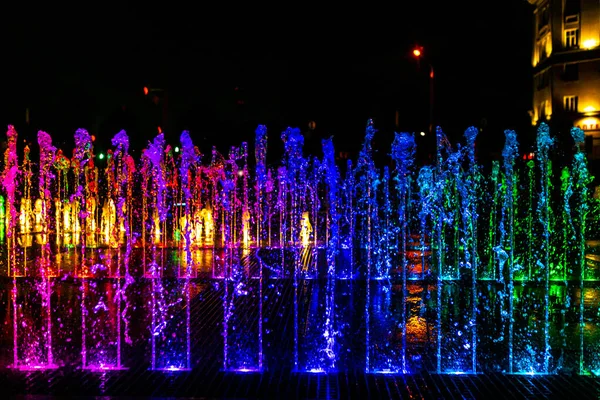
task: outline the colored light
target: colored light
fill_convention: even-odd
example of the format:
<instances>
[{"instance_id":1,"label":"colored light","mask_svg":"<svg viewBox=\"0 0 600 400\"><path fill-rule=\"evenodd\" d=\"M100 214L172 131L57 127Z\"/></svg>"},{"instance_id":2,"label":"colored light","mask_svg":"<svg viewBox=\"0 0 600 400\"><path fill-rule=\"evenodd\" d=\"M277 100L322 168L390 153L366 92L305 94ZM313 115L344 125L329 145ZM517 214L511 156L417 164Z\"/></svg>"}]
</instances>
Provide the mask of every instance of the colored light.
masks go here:
<instances>
[{"instance_id":1,"label":"colored light","mask_svg":"<svg viewBox=\"0 0 600 400\"><path fill-rule=\"evenodd\" d=\"M98 156L98 157L100 160L104 159L104 154L103 153L99 153Z\"/></svg>"},{"instance_id":2,"label":"colored light","mask_svg":"<svg viewBox=\"0 0 600 400\"><path fill-rule=\"evenodd\" d=\"M583 40L582 47L585 49L590 49L594 48L598 46L598 41L595 39L589 39L584 41Z\"/></svg>"},{"instance_id":3,"label":"colored light","mask_svg":"<svg viewBox=\"0 0 600 400\"><path fill-rule=\"evenodd\" d=\"M174 149L174 151L175 153L179 153L180 150L178 146L177 145Z\"/></svg>"},{"instance_id":4,"label":"colored light","mask_svg":"<svg viewBox=\"0 0 600 400\"><path fill-rule=\"evenodd\" d=\"M162 133L162 130L160 126L158 126L158 132L159 134Z\"/></svg>"},{"instance_id":5,"label":"colored light","mask_svg":"<svg viewBox=\"0 0 600 400\"><path fill-rule=\"evenodd\" d=\"M144 95L148 95L149 91L150 90L146 87L143 88Z\"/></svg>"},{"instance_id":6,"label":"colored light","mask_svg":"<svg viewBox=\"0 0 600 400\"><path fill-rule=\"evenodd\" d=\"M423 132L420 132L421 137L422 136L425 136L425 132L421 131Z\"/></svg>"},{"instance_id":7,"label":"colored light","mask_svg":"<svg viewBox=\"0 0 600 400\"><path fill-rule=\"evenodd\" d=\"M416 57L420 57L421 56L421 52L420 49L414 49L413 51L413 55Z\"/></svg>"}]
</instances>

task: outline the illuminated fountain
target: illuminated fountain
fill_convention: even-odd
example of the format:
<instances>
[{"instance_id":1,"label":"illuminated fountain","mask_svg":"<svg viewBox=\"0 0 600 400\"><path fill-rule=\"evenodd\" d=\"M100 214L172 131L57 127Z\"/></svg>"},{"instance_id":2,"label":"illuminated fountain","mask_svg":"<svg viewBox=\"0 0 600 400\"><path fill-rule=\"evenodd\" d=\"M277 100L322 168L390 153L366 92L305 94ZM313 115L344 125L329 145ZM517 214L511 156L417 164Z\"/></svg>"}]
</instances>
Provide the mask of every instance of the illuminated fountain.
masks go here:
<instances>
[{"instance_id":1,"label":"illuminated fountain","mask_svg":"<svg viewBox=\"0 0 600 400\"><path fill-rule=\"evenodd\" d=\"M528 219L528 225L531 224L531 230L523 232L529 236L528 244L533 248L527 248L522 258L525 263L526 278L521 278L522 284L515 287L515 298L518 300L513 302L513 318L516 325L521 325L520 329L513 329L513 372L520 373L550 373L550 330L549 310L551 255L550 201L551 203L550 191L552 167L549 158L549 152L554 140L550 137L548 126L540 126L537 139L536 165L539 170L539 187L539 191L536 205ZM531 188L533 179L530 172L528 177ZM521 265L520 260L515 262Z\"/></svg>"},{"instance_id":2,"label":"illuminated fountain","mask_svg":"<svg viewBox=\"0 0 600 400\"><path fill-rule=\"evenodd\" d=\"M267 153L267 127L261 124L255 131L255 154L256 162L255 175L256 185L255 189L256 197L255 207L256 219L256 246L259 248L266 244L265 237L267 238L267 242L270 243L270 230L266 227L271 225L265 222L270 220L268 212L265 206L269 204L269 201L263 201L267 194L267 184L269 180L267 173L266 157Z\"/></svg>"},{"instance_id":3,"label":"illuminated fountain","mask_svg":"<svg viewBox=\"0 0 600 400\"><path fill-rule=\"evenodd\" d=\"M411 170L414 163L415 147L414 136L404 133L402 134L396 134L392 147L392 157L394 160L397 173L396 186L398 197L398 211L400 230L400 237L399 241L401 248L399 249L400 257L399 267L401 271L402 290L401 295L401 303L403 306L400 314L402 331L401 335L402 339L402 344L400 356L400 364L401 370L405 373L409 371L407 363L407 333L408 317L407 302L408 291L407 287L409 270L409 262L407 245L409 238L410 187L411 179L410 181ZM394 346L389 346L391 353L383 356L383 365L377 366L378 370L385 371L398 371L394 364L390 365L390 361L393 362L398 359L398 355ZM384 309L384 313L389 313L385 320L393 319L393 314L391 309ZM386 329L394 330L394 323ZM386 200L386 208L391 206ZM388 174L386 170L386 178ZM387 229L391 229L388 225Z\"/></svg>"},{"instance_id":4,"label":"illuminated fountain","mask_svg":"<svg viewBox=\"0 0 600 400\"><path fill-rule=\"evenodd\" d=\"M181 329L177 329L178 332L169 340L175 342L185 343L185 350L180 349L174 351L180 360L185 353L185 369L191 369L191 330L190 323L191 315L190 306L191 286L190 278L193 276L194 266L192 255L192 241L191 237L192 227L191 223L186 223L183 235L185 242L185 253L186 267L183 273L184 284L183 285L183 295L185 299L185 321L182 325L185 329L185 335L181 335ZM196 159L196 155L192 141L188 132L184 131L180 138L182 145L182 152L180 168L181 180L181 185L184 194L183 199L185 203L185 214L186 222L190 220L192 205L192 192L191 187L193 174L192 174ZM176 347L171 344L171 348ZM172 361L170 367L173 368Z\"/></svg>"},{"instance_id":5,"label":"illuminated fountain","mask_svg":"<svg viewBox=\"0 0 600 400\"><path fill-rule=\"evenodd\" d=\"M459 325L459 330L451 333L456 339L457 348L454 352L455 356L454 365L461 363L458 371L476 373L478 369L477 362L477 346L478 342L477 331L477 273L479 260L478 255L478 234L477 230L478 210L478 189L480 181L480 173L475 157L475 142L479 129L473 127L464 132L466 141L463 155L466 165L457 179L457 190L460 197L460 203L461 213L459 246L462 250L458 263L462 281L470 283L463 285L460 297L465 299L465 306L462 318L453 321L453 325ZM457 362L458 353L463 360Z\"/></svg>"},{"instance_id":6,"label":"illuminated fountain","mask_svg":"<svg viewBox=\"0 0 600 400\"><path fill-rule=\"evenodd\" d=\"M145 163L142 170L145 193L149 198L150 212L146 214L153 217L143 221L150 226L149 233L150 256L149 267L146 271L146 275L151 281L151 298L149 310L151 317L150 337L151 347L151 369L174 371L190 369L189 338L190 332L188 312L189 314L191 263L189 258L183 281L177 276L169 276L169 272L163 262L164 244L163 240L166 235L167 205L167 183L165 167L165 142L163 134L159 134L144 152ZM192 141L184 134L184 163L181 170L188 172L189 164L189 147ZM186 313L186 318L176 318L176 314ZM189 248L190 244L187 240L185 245Z\"/></svg>"},{"instance_id":7,"label":"illuminated fountain","mask_svg":"<svg viewBox=\"0 0 600 400\"><path fill-rule=\"evenodd\" d=\"M125 199L120 202L119 196L123 180L127 181L123 176L122 166L123 160L121 159L125 145L121 142L127 143L128 139L125 132L121 131L114 139L117 147L116 151L109 150L107 157L107 164L104 175L107 187L106 197L102 203L102 207L100 213L100 244L113 249L117 249L125 243L125 219L118 217L128 214L128 206L132 202ZM120 207L119 212L116 207Z\"/></svg>"},{"instance_id":8,"label":"illuminated fountain","mask_svg":"<svg viewBox=\"0 0 600 400\"><path fill-rule=\"evenodd\" d=\"M340 217L339 212L339 191L338 187L340 179L338 169L335 163L334 152L334 147L331 139L323 141L323 145L325 176L328 198L328 202L330 209L330 236L328 240L326 252L326 278L324 319L322 337L322 343L316 342L320 353L318 357L319 363L316 367L318 370L333 371L337 368L338 348L336 344L336 337L339 333L337 327L335 304L336 265L339 243L339 221Z\"/></svg>"},{"instance_id":9,"label":"illuminated fountain","mask_svg":"<svg viewBox=\"0 0 600 400\"><path fill-rule=\"evenodd\" d=\"M300 235L301 239L302 247L306 248L310 246L310 241L313 231L312 225L310 221L310 217L309 212L305 211L302 215L301 222L301 226Z\"/></svg>"},{"instance_id":10,"label":"illuminated fountain","mask_svg":"<svg viewBox=\"0 0 600 400\"><path fill-rule=\"evenodd\" d=\"M357 209L355 218L356 218L359 234L358 247L364 255L367 281L369 281L373 278L378 279L385 279L390 278L380 269L376 269L378 252L375 248L375 231L374 226L378 221L377 194L376 189L379 183L378 175L372 155L372 141L376 131L373 125L373 121L369 120L362 149L359 155L356 168L353 172L357 175L356 182L356 203ZM369 291L367 291L367 304L369 301Z\"/></svg>"},{"instance_id":11,"label":"illuminated fountain","mask_svg":"<svg viewBox=\"0 0 600 400\"><path fill-rule=\"evenodd\" d=\"M129 323L130 319L128 295L128 289L134 282L130 265L132 254L134 238L133 231L133 179L136 169L134 159L128 154L129 140L124 130L120 131L112 140L112 144L115 148L108 171L114 184L111 190L113 200L116 204L117 218L110 238L114 239L116 226L123 226L125 248L119 247L117 255L117 293L116 300L119 311L117 325L118 348L117 353L117 367L121 368L121 350L122 340L131 346L132 342ZM121 328L121 323L125 324L124 329Z\"/></svg>"},{"instance_id":12,"label":"illuminated fountain","mask_svg":"<svg viewBox=\"0 0 600 400\"><path fill-rule=\"evenodd\" d=\"M259 252L249 252L251 231L250 212L248 156L247 144L243 143L240 148L231 148L228 159L223 164L222 178L220 184L222 190L221 206L224 213L223 224L230 229L225 229L224 279L223 314L224 359L223 369L227 371L244 372L257 372L263 370L263 267ZM266 139L266 130L262 131L259 126L257 133L257 144ZM256 154L258 164L260 165L262 156L259 149ZM239 168L238 162L242 162L242 168ZM260 240L260 234L255 240ZM261 173L259 167L257 173Z\"/></svg>"},{"instance_id":13,"label":"illuminated fountain","mask_svg":"<svg viewBox=\"0 0 600 400\"><path fill-rule=\"evenodd\" d=\"M365 303L366 341L365 371L391 373L398 372L397 361L400 356L396 339L395 330L398 323L394 321L396 315L391 308L390 300L392 288L389 272L381 263L380 252L373 248L380 249L375 244L378 232L374 229L379 221L379 212L377 191L381 184L372 155L372 143L376 131L371 120L369 121L362 149L359 155L356 172L357 176L357 202L358 210L356 218L361 232L359 249L364 250L366 274L366 299Z\"/></svg>"},{"instance_id":14,"label":"illuminated fountain","mask_svg":"<svg viewBox=\"0 0 600 400\"><path fill-rule=\"evenodd\" d=\"M278 200L280 212L280 243L282 259L281 264L283 271L286 265L285 254L285 248L290 246L294 293L294 369L302 371L308 371L313 370L311 363L315 362L318 356L309 352L316 353L320 351L313 346L314 334L319 336L320 332L307 333L304 339L308 344L301 342L300 331L301 325L306 324L313 318L318 317L314 315L320 302L315 301L311 310L307 312L300 312L299 307L300 285L310 285L309 281L301 281L302 271L301 254L299 246L300 238L300 223L304 205L305 193L307 161L303 156L304 138L298 129L289 128L281 134L285 149L284 166L279 169L279 196ZM313 296L318 296L320 289L317 287L313 288ZM300 320L301 316L306 316L305 322ZM289 239L287 229L289 225ZM320 372L319 368L315 369Z\"/></svg>"},{"instance_id":15,"label":"illuminated fountain","mask_svg":"<svg viewBox=\"0 0 600 400\"><path fill-rule=\"evenodd\" d=\"M283 366L299 372L327 373L357 367L374 374L412 373L425 368L437 373L472 374L488 371L518 374L551 374L563 371L588 374L600 372L600 320L598 313L600 245L599 203L589 188L592 180L582 148L583 131L573 129L573 159L559 160L547 125L540 126L534 156L521 157L515 131L506 131L502 159L491 162L489 173L476 159L477 128L468 128L461 143L453 146L438 127L435 164L416 167L414 135L397 132L391 147L390 164L379 165L374 158L375 126L369 120L358 160L338 164L332 139L322 141L323 157L307 156L301 131L290 128L282 133L284 156L280 165L267 165L267 129L260 125L256 132L253 162L246 142L222 154L215 148L205 157L193 144L190 132L182 132L174 152L162 133L155 137L137 161L129 153L129 140L124 130L116 134L105 159L95 156L92 134L77 129L72 160L67 159L45 132L38 132L39 164L29 158L38 149L25 146L19 160L17 132L10 126L3 174L0 213L10 298L14 369L48 369L67 363L96 371L131 368L133 353L148 343L144 358L153 370L180 371L194 368L195 325L208 318L219 318L217 330L224 346L215 359L226 372L258 372ZM219 299L218 311L204 315L204 291ZM289 343L278 343L272 331L289 316L284 332Z\"/></svg>"},{"instance_id":16,"label":"illuminated fountain","mask_svg":"<svg viewBox=\"0 0 600 400\"><path fill-rule=\"evenodd\" d=\"M121 321L119 313L120 304L116 299L116 295L118 283L114 283L115 273L118 277L118 269L111 263L96 263L88 256L87 247L94 248L96 244L96 215L95 204L97 204L97 180L95 176L95 167L93 163L93 151L92 138L87 131L80 129L75 134L76 147L74 152L73 163L75 175L75 192L71 196L71 210L78 210L77 214L64 225L68 228L73 221L80 221L74 227L84 227L84 233L81 237L81 252L74 251L75 271L81 282L81 363L83 369L98 370L120 369L120 329Z\"/></svg>"},{"instance_id":17,"label":"illuminated fountain","mask_svg":"<svg viewBox=\"0 0 600 400\"><path fill-rule=\"evenodd\" d=\"M7 221L6 208L5 201L6 201L4 196L0 195L0 243L4 243L5 238Z\"/></svg>"},{"instance_id":18,"label":"illuminated fountain","mask_svg":"<svg viewBox=\"0 0 600 400\"><path fill-rule=\"evenodd\" d=\"M498 277L504 288L503 295L499 297L500 310L507 310L502 316L503 326L498 337L507 337L508 363L508 372L512 374L514 365L513 347L514 327L514 281L515 261L515 232L514 228L515 210L515 199L517 182L514 169L516 159L518 155L518 145L515 131L505 131L506 139L503 151L504 191L500 224L500 232L497 246L492 247L497 256L498 268L493 267L492 277ZM497 184L497 180L493 178L492 183ZM509 325L506 331L505 325Z\"/></svg>"},{"instance_id":19,"label":"illuminated fountain","mask_svg":"<svg viewBox=\"0 0 600 400\"><path fill-rule=\"evenodd\" d=\"M16 148L17 134L11 125L7 134L9 141L5 156L5 168L3 176L3 185L8 197L8 255L9 273L13 278L12 298L13 308L13 367L22 370L56 368L54 357L52 292L55 273L51 265L49 242L42 240L38 241L41 246L40 254L29 268L27 261L28 255L26 251L31 245L31 218L30 199L32 178L28 147L25 153L25 195L21 202L20 224L21 228L19 234L22 239L19 244L24 249L20 258L14 240L15 232L16 212L14 208L18 169ZM40 149L39 193L41 201L39 208L40 219L36 227L36 233L44 238L48 235L47 215L51 197L50 188L52 175L49 170L53 161L55 149L48 134L40 130L38 134L38 142Z\"/></svg>"},{"instance_id":20,"label":"illuminated fountain","mask_svg":"<svg viewBox=\"0 0 600 400\"><path fill-rule=\"evenodd\" d=\"M354 264L355 218L354 209L355 200L354 195L355 187L354 174L350 172L353 170L352 160L348 160L346 167L346 176L343 182L342 205L343 206L340 233L341 238L340 251L340 255L345 258L345 263L338 268L338 276L342 277L351 278L355 277Z\"/></svg>"},{"instance_id":21,"label":"illuminated fountain","mask_svg":"<svg viewBox=\"0 0 600 400\"><path fill-rule=\"evenodd\" d=\"M31 182L33 174L30 158L30 150L27 144L24 149L24 158L22 170L22 173L24 177L24 194L20 201L19 218L19 243L23 248L27 248L31 247L33 238L32 233L32 228L33 212L32 214ZM27 271L27 262L28 256L23 256L23 268Z\"/></svg>"},{"instance_id":22,"label":"illuminated fountain","mask_svg":"<svg viewBox=\"0 0 600 400\"><path fill-rule=\"evenodd\" d=\"M573 213L571 220L574 233L574 258L576 262L573 266L574 274L578 275L579 280L579 370L580 375L597 368L599 360L597 348L598 344L594 341L590 332L594 324L585 319L585 306L586 292L585 281L589 279L586 273L586 240L587 224L590 213L589 186L592 180L588 170L585 154L582 150L585 139L584 131L574 127L571 132L576 148L571 170L572 171L570 183L573 201L573 207L568 209ZM565 281L568 275L565 270Z\"/></svg>"}]
</instances>

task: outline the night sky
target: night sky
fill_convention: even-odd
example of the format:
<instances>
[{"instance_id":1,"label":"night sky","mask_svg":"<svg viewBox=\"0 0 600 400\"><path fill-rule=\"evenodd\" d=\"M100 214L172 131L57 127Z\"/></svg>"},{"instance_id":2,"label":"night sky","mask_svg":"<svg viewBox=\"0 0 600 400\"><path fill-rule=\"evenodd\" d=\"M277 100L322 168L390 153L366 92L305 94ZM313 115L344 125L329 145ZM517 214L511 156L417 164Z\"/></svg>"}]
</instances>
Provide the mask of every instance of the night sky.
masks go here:
<instances>
[{"instance_id":1,"label":"night sky","mask_svg":"<svg viewBox=\"0 0 600 400\"><path fill-rule=\"evenodd\" d=\"M109 140L119 129L126 129L135 147L142 148L155 136L159 124L173 144L183 129L189 129L195 142L207 153L212 145L225 146L253 140L255 126L265 124L269 129L271 141L279 141L280 132L288 126L306 130L311 119L316 122L318 137L333 137L337 148L355 151L360 145L368 117L373 118L380 131L380 141L387 143L393 135L395 110L400 110L400 130L419 132L428 128L428 63L435 69L435 120L455 141L470 124L484 128L479 142L495 147L505 128L530 130L528 112L531 101L531 38L532 8L525 0L508 0L492 5L488 1L434 2L399 2L391 8L312 8L291 4L279 9L238 9L234 5L218 11L206 8L205 3L149 2L136 5L125 2L82 3L76 8L31 5L24 2L9 6L3 17L3 103L0 113L1 124L14 124L22 137L33 142L38 129L48 130L60 147L71 148L73 131L82 126L98 137L97 146L108 146ZM411 54L414 45L424 46L424 58L419 67ZM157 105L153 103L153 93L144 97L143 87L162 89ZM29 125L24 118L29 107Z\"/></svg>"}]
</instances>

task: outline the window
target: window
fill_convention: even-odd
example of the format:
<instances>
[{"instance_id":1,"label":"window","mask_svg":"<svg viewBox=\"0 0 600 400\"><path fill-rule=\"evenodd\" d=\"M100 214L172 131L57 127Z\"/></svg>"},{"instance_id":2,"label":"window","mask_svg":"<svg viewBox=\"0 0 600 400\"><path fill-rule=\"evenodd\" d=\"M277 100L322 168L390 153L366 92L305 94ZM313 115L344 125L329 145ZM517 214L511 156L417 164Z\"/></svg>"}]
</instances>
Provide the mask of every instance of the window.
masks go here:
<instances>
[{"instance_id":1,"label":"window","mask_svg":"<svg viewBox=\"0 0 600 400\"><path fill-rule=\"evenodd\" d=\"M565 48L577 48L579 43L578 44L579 29L577 28L573 28L565 30Z\"/></svg>"},{"instance_id":2,"label":"window","mask_svg":"<svg viewBox=\"0 0 600 400\"><path fill-rule=\"evenodd\" d=\"M574 19L578 19L579 14L581 10L581 0L565 0L563 4L564 4L563 14L565 19L567 23L574 20Z\"/></svg>"},{"instance_id":3,"label":"window","mask_svg":"<svg viewBox=\"0 0 600 400\"><path fill-rule=\"evenodd\" d=\"M547 34L545 36L538 41L538 48L539 60L542 61L548 58L551 49L549 45L550 43L550 36L551 35Z\"/></svg>"},{"instance_id":4,"label":"window","mask_svg":"<svg viewBox=\"0 0 600 400\"><path fill-rule=\"evenodd\" d=\"M565 25L576 24L579 22L579 15L565 15Z\"/></svg>"},{"instance_id":5,"label":"window","mask_svg":"<svg viewBox=\"0 0 600 400\"><path fill-rule=\"evenodd\" d=\"M546 88L549 84L549 70L546 70L536 75L536 89L539 90Z\"/></svg>"},{"instance_id":6,"label":"window","mask_svg":"<svg viewBox=\"0 0 600 400\"><path fill-rule=\"evenodd\" d=\"M565 111L570 112L576 112L578 109L578 96L565 96L564 99L564 107Z\"/></svg>"},{"instance_id":7,"label":"window","mask_svg":"<svg viewBox=\"0 0 600 400\"><path fill-rule=\"evenodd\" d=\"M579 71L578 64L565 64L563 74L563 80L566 81L575 81L579 79Z\"/></svg>"},{"instance_id":8,"label":"window","mask_svg":"<svg viewBox=\"0 0 600 400\"><path fill-rule=\"evenodd\" d=\"M549 22L549 7L546 5L547 6L543 7L538 15L538 32L539 32L544 28L548 26Z\"/></svg>"}]
</instances>

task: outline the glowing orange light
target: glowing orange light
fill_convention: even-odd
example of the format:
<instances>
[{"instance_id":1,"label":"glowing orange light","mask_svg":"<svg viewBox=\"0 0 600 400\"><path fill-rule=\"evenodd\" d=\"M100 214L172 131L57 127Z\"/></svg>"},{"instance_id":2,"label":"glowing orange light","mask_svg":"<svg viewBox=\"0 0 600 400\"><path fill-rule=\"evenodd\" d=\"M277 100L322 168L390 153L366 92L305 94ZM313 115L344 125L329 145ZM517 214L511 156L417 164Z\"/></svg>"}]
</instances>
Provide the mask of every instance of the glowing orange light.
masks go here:
<instances>
[{"instance_id":1,"label":"glowing orange light","mask_svg":"<svg viewBox=\"0 0 600 400\"><path fill-rule=\"evenodd\" d=\"M93 143L96 139L95 135L91 135L91 139Z\"/></svg>"},{"instance_id":2,"label":"glowing orange light","mask_svg":"<svg viewBox=\"0 0 600 400\"><path fill-rule=\"evenodd\" d=\"M158 126L158 132L159 134L162 133L162 130L160 126Z\"/></svg>"},{"instance_id":3,"label":"glowing orange light","mask_svg":"<svg viewBox=\"0 0 600 400\"><path fill-rule=\"evenodd\" d=\"M144 95L148 95L149 91L150 90L146 87L143 88Z\"/></svg>"},{"instance_id":4,"label":"glowing orange light","mask_svg":"<svg viewBox=\"0 0 600 400\"><path fill-rule=\"evenodd\" d=\"M418 49L414 49L413 51L413 55L416 57L420 57L421 55L421 50L417 48Z\"/></svg>"}]
</instances>

